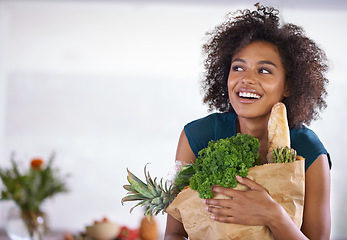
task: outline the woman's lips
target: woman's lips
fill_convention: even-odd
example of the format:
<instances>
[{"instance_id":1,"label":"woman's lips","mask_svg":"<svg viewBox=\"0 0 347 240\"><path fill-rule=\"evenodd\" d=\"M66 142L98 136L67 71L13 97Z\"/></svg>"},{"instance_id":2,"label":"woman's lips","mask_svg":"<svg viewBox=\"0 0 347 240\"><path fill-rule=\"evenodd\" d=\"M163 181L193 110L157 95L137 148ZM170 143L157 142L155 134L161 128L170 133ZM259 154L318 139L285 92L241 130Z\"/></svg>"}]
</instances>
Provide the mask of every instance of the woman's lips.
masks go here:
<instances>
[{"instance_id":1,"label":"woman's lips","mask_svg":"<svg viewBox=\"0 0 347 240\"><path fill-rule=\"evenodd\" d=\"M253 90L250 90L240 89L240 91L236 92L236 96L237 95L240 102L243 103L253 103L255 102L262 97L261 95L257 93Z\"/></svg>"}]
</instances>

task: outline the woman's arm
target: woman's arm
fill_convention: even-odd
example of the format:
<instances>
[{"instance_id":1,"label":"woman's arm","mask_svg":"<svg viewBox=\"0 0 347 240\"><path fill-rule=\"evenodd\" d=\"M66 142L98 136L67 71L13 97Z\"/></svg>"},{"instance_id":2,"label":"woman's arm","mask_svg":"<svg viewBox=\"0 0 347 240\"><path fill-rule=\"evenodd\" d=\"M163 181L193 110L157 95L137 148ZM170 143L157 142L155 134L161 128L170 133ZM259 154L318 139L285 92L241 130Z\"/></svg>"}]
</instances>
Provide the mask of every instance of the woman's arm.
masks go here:
<instances>
[{"instance_id":1,"label":"woman's arm","mask_svg":"<svg viewBox=\"0 0 347 240\"><path fill-rule=\"evenodd\" d=\"M167 217L167 221L165 235L165 240L170 240L187 239L187 234L183 226L183 224L169 215ZM180 161L184 163L190 163L196 159L196 158L193 152L190 147L189 143L185 134L182 130L179 140L176 155L176 161Z\"/></svg>"},{"instance_id":2,"label":"woman's arm","mask_svg":"<svg viewBox=\"0 0 347 240\"><path fill-rule=\"evenodd\" d=\"M305 195L304 216L303 220L302 231L308 238L313 240L318 239L330 239L331 224L330 201L330 169L327 155L321 155L311 165L306 172L305 177Z\"/></svg>"},{"instance_id":3,"label":"woman's arm","mask_svg":"<svg viewBox=\"0 0 347 240\"><path fill-rule=\"evenodd\" d=\"M171 216L169 215L167 215L167 221L165 235L165 240L181 240L189 238L183 226L183 224Z\"/></svg>"},{"instance_id":4,"label":"woman's arm","mask_svg":"<svg viewBox=\"0 0 347 240\"><path fill-rule=\"evenodd\" d=\"M209 206L208 210L214 214L214 219L218 221L230 223L250 225L267 225L270 229L276 239L309 239L313 240L318 239L329 239L330 235L330 171L327 156L322 154L308 169L305 176L305 199L303 223L301 232L296 226L284 209L271 198L263 187L248 178L241 178L237 180L241 183L247 186L251 189L247 191L239 191L232 189L218 187L214 187L213 191L232 197L234 199L228 200L207 199L205 203ZM211 207L211 205L224 207L220 208Z\"/></svg>"}]
</instances>

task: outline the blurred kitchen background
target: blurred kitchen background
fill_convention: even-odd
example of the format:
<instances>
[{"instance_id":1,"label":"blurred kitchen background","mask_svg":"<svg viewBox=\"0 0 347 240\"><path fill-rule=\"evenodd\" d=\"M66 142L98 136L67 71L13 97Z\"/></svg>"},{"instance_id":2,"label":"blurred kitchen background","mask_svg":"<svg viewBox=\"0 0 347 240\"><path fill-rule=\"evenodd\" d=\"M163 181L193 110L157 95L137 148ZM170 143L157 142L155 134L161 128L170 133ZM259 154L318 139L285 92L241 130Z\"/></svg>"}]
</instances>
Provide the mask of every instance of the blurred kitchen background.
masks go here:
<instances>
[{"instance_id":1,"label":"blurred kitchen background","mask_svg":"<svg viewBox=\"0 0 347 240\"><path fill-rule=\"evenodd\" d=\"M223 21L227 13L254 6L255 1L217 0L206 1L190 0L139 1L57 0L0 0L0 167L10 166L10 154L15 151L16 159L26 164L34 157L48 158L53 151L56 155L55 165L63 172L72 174L68 181L70 193L60 194L44 203L44 210L48 213L51 229L78 232L97 219L105 217L122 225L137 228L143 213L139 208L130 213L131 203L120 204L120 200L125 194L122 185L127 183L126 168L143 178L143 168L147 162L152 176L169 178L168 173L174 162L177 141L184 124L208 114L207 106L203 105L199 82L203 71L203 57L201 47L206 38L204 34ZM331 174L332 239L347 239L347 195L346 180L347 160L344 153L347 142L345 100L347 87L346 74L347 2L343 0L320 1L282 0L263 0L261 4L269 4L279 8L284 21L303 26L308 36L312 38L325 50L330 61L328 107L320 119L310 126L318 135L330 152L333 163ZM0 201L0 228L4 228L7 214L13 203ZM162 234L165 228L166 215L159 215L157 219Z\"/></svg>"}]
</instances>

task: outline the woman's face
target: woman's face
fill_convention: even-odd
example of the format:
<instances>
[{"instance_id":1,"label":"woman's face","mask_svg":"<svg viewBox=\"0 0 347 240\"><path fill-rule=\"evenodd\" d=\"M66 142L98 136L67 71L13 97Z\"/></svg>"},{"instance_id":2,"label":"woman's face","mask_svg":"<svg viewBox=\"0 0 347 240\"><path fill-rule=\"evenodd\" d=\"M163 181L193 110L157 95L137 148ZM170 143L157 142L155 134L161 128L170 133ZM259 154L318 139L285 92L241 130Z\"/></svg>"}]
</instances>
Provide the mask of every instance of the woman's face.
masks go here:
<instances>
[{"instance_id":1,"label":"woman's face","mask_svg":"<svg viewBox=\"0 0 347 240\"><path fill-rule=\"evenodd\" d=\"M228 89L229 99L233 108L239 117L240 118L249 118L268 117L274 104L282 100L284 97L289 95L285 88L285 70L282 64L281 59L276 46L270 43L261 41L257 41L246 46L234 55L232 61L228 81Z\"/></svg>"}]
</instances>

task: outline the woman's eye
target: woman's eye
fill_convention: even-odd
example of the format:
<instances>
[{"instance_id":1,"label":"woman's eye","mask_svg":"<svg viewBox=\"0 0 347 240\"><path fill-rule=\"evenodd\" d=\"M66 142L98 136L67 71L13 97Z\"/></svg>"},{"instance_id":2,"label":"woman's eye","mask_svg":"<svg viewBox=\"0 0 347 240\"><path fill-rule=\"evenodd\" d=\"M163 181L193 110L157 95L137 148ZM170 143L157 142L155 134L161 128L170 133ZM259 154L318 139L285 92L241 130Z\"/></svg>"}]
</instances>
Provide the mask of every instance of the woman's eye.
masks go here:
<instances>
[{"instance_id":1,"label":"woman's eye","mask_svg":"<svg viewBox=\"0 0 347 240\"><path fill-rule=\"evenodd\" d=\"M234 66L232 67L233 71L243 71L243 68L239 66Z\"/></svg>"},{"instance_id":2,"label":"woman's eye","mask_svg":"<svg viewBox=\"0 0 347 240\"><path fill-rule=\"evenodd\" d=\"M271 71L267 69L262 68L258 71L261 73L266 74L271 74Z\"/></svg>"}]
</instances>

